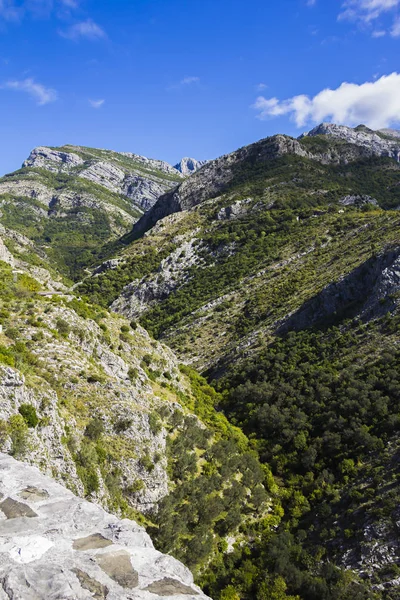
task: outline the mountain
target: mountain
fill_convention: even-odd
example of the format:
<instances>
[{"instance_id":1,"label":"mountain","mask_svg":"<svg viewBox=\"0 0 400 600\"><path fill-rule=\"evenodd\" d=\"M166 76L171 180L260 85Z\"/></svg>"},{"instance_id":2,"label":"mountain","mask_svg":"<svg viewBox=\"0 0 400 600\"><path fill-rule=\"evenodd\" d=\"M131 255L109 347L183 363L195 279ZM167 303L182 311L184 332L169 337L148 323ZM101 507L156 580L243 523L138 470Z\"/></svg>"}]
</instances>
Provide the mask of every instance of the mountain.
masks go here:
<instances>
[{"instance_id":1,"label":"mountain","mask_svg":"<svg viewBox=\"0 0 400 600\"><path fill-rule=\"evenodd\" d=\"M72 146L60 148L50 148L40 147L33 150L21 169L0 179L0 197L3 226L29 239L43 257L47 257L61 269L64 275L72 279L79 278L85 267L99 260L98 256L107 255L107 246L116 242L131 229L132 225L156 200L158 196L183 179L181 173L163 161L149 159L128 153L123 153Z\"/></svg>"},{"instance_id":2,"label":"mountain","mask_svg":"<svg viewBox=\"0 0 400 600\"><path fill-rule=\"evenodd\" d=\"M85 179L106 188L114 193L126 196L136 205L144 210L148 209L161 194L182 178L182 174L175 168L163 161L148 158L125 152L118 152L73 146L65 146L61 148L53 148L39 147L34 149L22 167L44 169L54 173L64 173Z\"/></svg>"},{"instance_id":3,"label":"mountain","mask_svg":"<svg viewBox=\"0 0 400 600\"><path fill-rule=\"evenodd\" d=\"M36 469L18 462L6 455L0 453L0 465L2 474L0 511L4 515L0 532L2 548L0 570L1 589L4 597L31 600L41 598L68 599L105 598L122 600L132 598L132 593L139 599L150 597L155 600L167 596L172 599L184 597L188 600L205 599L200 589L193 585L193 578L188 569L171 557L157 552L145 530L133 521L120 520L97 506L77 497L50 478L43 475Z\"/></svg>"},{"instance_id":4,"label":"mountain","mask_svg":"<svg viewBox=\"0 0 400 600\"><path fill-rule=\"evenodd\" d=\"M269 138L209 163L174 190L162 196L155 205L134 227L136 237L153 223L158 223L146 236L131 245L119 255L117 267L85 280L81 290L97 302L107 305L131 318L141 318L143 324L173 347L184 360L203 370L211 368L214 372L237 358L244 349L248 352L258 344L258 339L282 329L289 317L330 284L345 276L355 280L357 268L369 260L372 246L376 254L383 253L396 241L399 212L386 209L400 207L399 166L390 157L373 154L372 150L330 135L318 135L297 141L281 135ZM376 311L380 301L378 292L373 301ZM348 305L359 299L349 295ZM102 293L90 292L97 287Z\"/></svg>"},{"instance_id":5,"label":"mountain","mask_svg":"<svg viewBox=\"0 0 400 600\"><path fill-rule=\"evenodd\" d=\"M330 136L361 147L377 156L389 156L393 158L398 162L400 161L400 144L399 140L400 134L395 130L382 130L374 131L362 125L354 128L328 123L323 123L299 137L302 139L307 137L326 136Z\"/></svg>"},{"instance_id":6,"label":"mountain","mask_svg":"<svg viewBox=\"0 0 400 600\"><path fill-rule=\"evenodd\" d=\"M185 176L189 176L201 168L208 161L199 161L195 159L186 157L173 167Z\"/></svg>"},{"instance_id":7,"label":"mountain","mask_svg":"<svg viewBox=\"0 0 400 600\"><path fill-rule=\"evenodd\" d=\"M367 132L363 129L358 131L348 127L329 124L322 124L297 140L283 135L273 136L210 162L191 178L161 197L148 213L134 227L134 235L140 236L162 218L172 213L192 208L207 199L212 198L235 186L236 182L247 167L257 165L261 169L263 164L268 165L272 160L281 158L286 155L307 158L318 163L330 165L347 163L370 157L391 157L399 161L400 155L400 143L396 138L390 139L375 132Z\"/></svg>"}]
</instances>

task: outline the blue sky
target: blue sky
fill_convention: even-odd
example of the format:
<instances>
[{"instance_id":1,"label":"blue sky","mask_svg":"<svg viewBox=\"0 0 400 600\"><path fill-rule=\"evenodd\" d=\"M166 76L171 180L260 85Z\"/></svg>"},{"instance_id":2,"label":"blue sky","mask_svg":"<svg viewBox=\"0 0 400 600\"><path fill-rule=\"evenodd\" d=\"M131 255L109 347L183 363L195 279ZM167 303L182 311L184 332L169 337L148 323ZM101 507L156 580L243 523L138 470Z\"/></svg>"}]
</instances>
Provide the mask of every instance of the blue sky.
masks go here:
<instances>
[{"instance_id":1,"label":"blue sky","mask_svg":"<svg viewBox=\"0 0 400 600\"><path fill-rule=\"evenodd\" d=\"M129 151L174 162L185 155L201 159L212 158L277 132L297 135L324 119L354 125L362 121L375 127L400 125L400 0L91 0L0 0L0 92L1 128L0 173L16 170L34 146L75 144Z\"/></svg>"}]
</instances>

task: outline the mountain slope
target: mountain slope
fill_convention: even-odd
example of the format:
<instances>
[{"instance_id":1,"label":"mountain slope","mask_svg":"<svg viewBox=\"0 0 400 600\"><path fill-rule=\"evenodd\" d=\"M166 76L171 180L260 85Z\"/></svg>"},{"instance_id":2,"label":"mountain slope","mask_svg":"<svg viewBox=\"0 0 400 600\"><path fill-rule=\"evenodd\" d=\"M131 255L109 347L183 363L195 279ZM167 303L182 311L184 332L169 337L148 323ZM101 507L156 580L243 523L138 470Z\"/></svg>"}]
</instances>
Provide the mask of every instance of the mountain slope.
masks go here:
<instances>
[{"instance_id":1,"label":"mountain slope","mask_svg":"<svg viewBox=\"0 0 400 600\"><path fill-rule=\"evenodd\" d=\"M156 200L158 196L182 179L182 174L166 163L131 154L71 146L58 149L40 147L33 150L21 169L0 179L0 190L1 222L4 226L25 236L35 243L37 250L57 263L65 275L75 280L81 276L83 268L99 260L99 256L107 255L107 247L129 231L134 223Z\"/></svg>"},{"instance_id":2,"label":"mountain slope","mask_svg":"<svg viewBox=\"0 0 400 600\"><path fill-rule=\"evenodd\" d=\"M206 165L178 188L162 197L134 228L134 232L166 210L174 213L160 220L147 235L132 244L119 255L118 264L85 281L79 290L100 302L132 318L141 318L141 322L157 336L162 336L184 360L203 370L220 368L237 359L242 350L248 352L276 331L304 304L330 284L346 276L353 278L352 272L374 255L386 252L397 244L398 212L384 209L400 206L400 168L392 158L370 156L370 150L341 140L310 137L311 143L324 146L324 152L317 160L302 143L282 137L266 140ZM334 156L333 163L325 164L327 156ZM387 290L381 292L382 297L392 293ZM221 189L226 190L214 198Z\"/></svg>"},{"instance_id":3,"label":"mountain slope","mask_svg":"<svg viewBox=\"0 0 400 600\"><path fill-rule=\"evenodd\" d=\"M83 494L121 514L141 515L159 549L172 554L191 568L205 591L216 600L348 600L396 599L398 548L397 476L399 393L399 237L400 173L391 136L376 147L375 132L361 131L372 143L359 143L356 129L336 137L331 131L294 140L285 136L272 137L209 163L158 200L132 232L106 247L105 258L80 285L63 295L47 295L19 256L21 273L2 265L3 373L0 390L3 395L2 449L42 464ZM54 244L51 239L46 254L37 242L34 251L46 262ZM193 364L207 374L208 382L186 365ZM2 254L11 262L12 244ZM153 341L143 326L163 341Z\"/></svg>"},{"instance_id":4,"label":"mountain slope","mask_svg":"<svg viewBox=\"0 0 400 600\"><path fill-rule=\"evenodd\" d=\"M356 131L346 127L322 124L297 141L287 136L277 135L258 142L215 160L208 162L199 172L175 189L161 197L155 205L135 226L133 231L134 237L139 237L160 219L175 212L192 208L202 202L237 186L243 176L250 179L254 174L255 166L260 172L265 164L266 170L270 162L288 156L302 157L326 165L342 165L359 160L374 157L391 157L398 161L400 154L400 144L398 139L381 136L372 132Z\"/></svg>"},{"instance_id":5,"label":"mountain slope","mask_svg":"<svg viewBox=\"0 0 400 600\"><path fill-rule=\"evenodd\" d=\"M262 515L275 512L275 504L268 491L271 480L270 471L261 466L246 437L215 410L219 395L194 372L181 366L170 349L151 339L145 330L136 324L76 298L72 292L50 293L27 273L0 261L0 450L36 465L68 486L74 493L88 498L117 514L137 519L147 525L158 547L179 557L198 575L206 570L209 560L222 554L227 540L248 540L248 530ZM240 507L246 515L244 520L225 520L228 506L237 513ZM207 503L214 506L205 519L203 508ZM180 513L179 528L175 525L176 513Z\"/></svg>"}]
</instances>

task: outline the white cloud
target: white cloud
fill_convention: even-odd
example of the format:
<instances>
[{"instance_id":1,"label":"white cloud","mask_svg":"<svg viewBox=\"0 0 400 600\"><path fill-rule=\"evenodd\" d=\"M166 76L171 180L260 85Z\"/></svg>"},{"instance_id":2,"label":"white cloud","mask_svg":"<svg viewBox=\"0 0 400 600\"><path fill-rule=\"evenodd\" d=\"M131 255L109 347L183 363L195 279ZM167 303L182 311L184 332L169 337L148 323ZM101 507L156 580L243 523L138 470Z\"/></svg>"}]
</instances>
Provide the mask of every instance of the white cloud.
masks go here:
<instances>
[{"instance_id":1,"label":"white cloud","mask_svg":"<svg viewBox=\"0 0 400 600\"><path fill-rule=\"evenodd\" d=\"M104 105L105 101L104 99L94 100L89 99L89 105L93 108L98 109L102 107Z\"/></svg>"},{"instance_id":2,"label":"white cloud","mask_svg":"<svg viewBox=\"0 0 400 600\"><path fill-rule=\"evenodd\" d=\"M391 30L390 33L392 37L400 37L400 17L398 17L394 22Z\"/></svg>"},{"instance_id":3,"label":"white cloud","mask_svg":"<svg viewBox=\"0 0 400 600\"><path fill-rule=\"evenodd\" d=\"M264 83L260 83L256 85L256 88L259 92L260 91L264 90L268 88L268 85Z\"/></svg>"},{"instance_id":4,"label":"white cloud","mask_svg":"<svg viewBox=\"0 0 400 600\"><path fill-rule=\"evenodd\" d=\"M339 124L355 125L363 123L375 130L400 122L400 74L395 72L389 75L384 76L372 82L366 82L360 85L345 82L335 89L324 89L312 98L306 95L300 95L281 101L276 98L268 99L262 96L258 97L253 107L259 112L258 117L262 119L287 115L291 117L299 128L309 123L314 124L329 120Z\"/></svg>"},{"instance_id":5,"label":"white cloud","mask_svg":"<svg viewBox=\"0 0 400 600\"><path fill-rule=\"evenodd\" d=\"M12 80L5 83L2 87L6 89L25 92L35 99L38 105L44 105L53 102L57 99L57 93L54 89L48 88L41 84L36 82L31 77L23 80Z\"/></svg>"},{"instance_id":6,"label":"white cloud","mask_svg":"<svg viewBox=\"0 0 400 600\"><path fill-rule=\"evenodd\" d=\"M376 19L385 13L397 8L400 4L400 0L347 0L342 3L342 11L339 15L339 19L361 20L368 23Z\"/></svg>"},{"instance_id":7,"label":"white cloud","mask_svg":"<svg viewBox=\"0 0 400 600\"><path fill-rule=\"evenodd\" d=\"M199 86L200 84L200 77L194 76L187 76L180 80L179 82L169 85L166 89L168 91L178 90L184 88L191 86Z\"/></svg>"},{"instance_id":8,"label":"white cloud","mask_svg":"<svg viewBox=\"0 0 400 600\"><path fill-rule=\"evenodd\" d=\"M60 31L59 33L62 37L76 41L80 39L87 39L93 41L106 38L107 37L105 31L91 19L74 24L65 31Z\"/></svg>"},{"instance_id":9,"label":"white cloud","mask_svg":"<svg viewBox=\"0 0 400 600\"><path fill-rule=\"evenodd\" d=\"M180 85L189 85L193 84L198 83L200 82L200 78L195 76L189 76L191 77L186 77L180 81Z\"/></svg>"},{"instance_id":10,"label":"white cloud","mask_svg":"<svg viewBox=\"0 0 400 600\"><path fill-rule=\"evenodd\" d=\"M370 30L372 37L377 38L382 37L388 33L393 37L400 37L400 26L399 17L394 17L395 12L400 6L400 0L345 0L341 5L342 11L339 13L338 20L347 20L357 22L364 27ZM382 22L385 15L387 16L386 21L386 26L382 27ZM392 25L388 25L388 18L392 21ZM378 22L378 27L373 26Z\"/></svg>"}]
</instances>

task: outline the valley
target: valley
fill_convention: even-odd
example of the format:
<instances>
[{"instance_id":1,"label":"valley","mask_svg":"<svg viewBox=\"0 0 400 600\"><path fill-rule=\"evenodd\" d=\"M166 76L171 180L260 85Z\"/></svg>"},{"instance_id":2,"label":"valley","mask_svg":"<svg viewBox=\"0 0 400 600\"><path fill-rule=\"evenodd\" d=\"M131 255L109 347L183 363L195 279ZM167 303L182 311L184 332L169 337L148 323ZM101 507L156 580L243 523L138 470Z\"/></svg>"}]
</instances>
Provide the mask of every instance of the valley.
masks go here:
<instances>
[{"instance_id":1,"label":"valley","mask_svg":"<svg viewBox=\"0 0 400 600\"><path fill-rule=\"evenodd\" d=\"M193 572L196 584L213 600L398 600L400 585L399 443L400 387L399 374L400 292L400 142L396 131L323 124L297 139L278 134L206 163L186 158L175 166L133 154L73 146L35 148L21 169L0 179L0 451L35 466L79 496L122 518L130 518L144 526L158 550L179 560ZM187 571L180 585L192 585Z\"/></svg>"}]
</instances>

